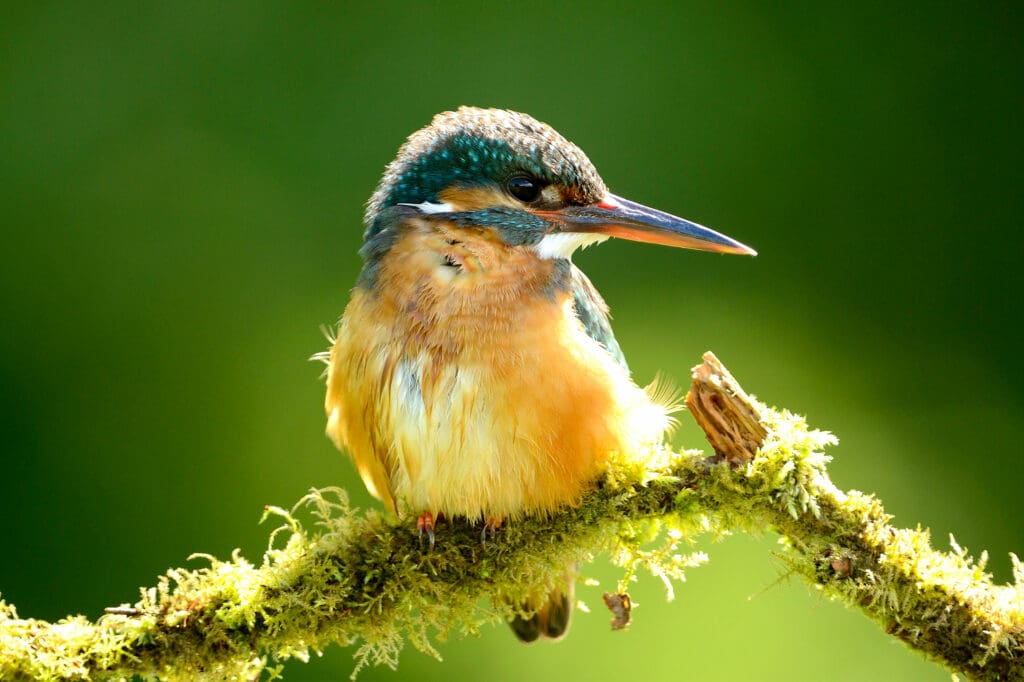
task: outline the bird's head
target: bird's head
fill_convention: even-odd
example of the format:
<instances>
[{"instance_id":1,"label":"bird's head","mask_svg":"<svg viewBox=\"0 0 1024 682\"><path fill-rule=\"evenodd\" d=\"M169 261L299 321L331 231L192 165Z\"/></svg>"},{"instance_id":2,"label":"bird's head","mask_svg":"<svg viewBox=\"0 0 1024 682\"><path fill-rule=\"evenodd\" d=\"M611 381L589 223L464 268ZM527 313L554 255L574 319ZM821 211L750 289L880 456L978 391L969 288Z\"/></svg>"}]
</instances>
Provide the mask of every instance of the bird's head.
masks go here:
<instances>
[{"instance_id":1,"label":"bird's head","mask_svg":"<svg viewBox=\"0 0 1024 682\"><path fill-rule=\"evenodd\" d=\"M576 146L546 124L524 114L502 110L464 107L437 115L430 125L411 135L387 170L367 206L365 217L367 248L393 227L396 211L469 229L489 230L507 246L531 248L543 258L569 258L576 249L614 236L637 241L718 252L754 255L755 251L728 237L692 222L611 194L587 156Z\"/></svg>"}]
</instances>

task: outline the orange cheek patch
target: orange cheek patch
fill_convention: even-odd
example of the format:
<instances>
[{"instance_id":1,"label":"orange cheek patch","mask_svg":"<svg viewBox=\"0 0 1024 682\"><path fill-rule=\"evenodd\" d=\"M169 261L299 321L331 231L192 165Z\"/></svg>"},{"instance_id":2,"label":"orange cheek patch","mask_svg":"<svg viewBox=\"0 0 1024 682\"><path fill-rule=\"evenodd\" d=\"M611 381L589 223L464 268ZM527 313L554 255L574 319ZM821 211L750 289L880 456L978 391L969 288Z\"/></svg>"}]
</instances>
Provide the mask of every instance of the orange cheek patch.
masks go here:
<instances>
[{"instance_id":1,"label":"orange cheek patch","mask_svg":"<svg viewBox=\"0 0 1024 682\"><path fill-rule=\"evenodd\" d=\"M456 211L468 211L481 210L498 206L504 206L516 208L522 208L521 204L498 188L493 186L480 186L471 188L451 187L439 193L440 200L453 206Z\"/></svg>"},{"instance_id":2,"label":"orange cheek patch","mask_svg":"<svg viewBox=\"0 0 1024 682\"><path fill-rule=\"evenodd\" d=\"M567 204L579 205L591 203L592 199L584 194L583 190L578 185L559 185L558 188L563 202Z\"/></svg>"}]
</instances>

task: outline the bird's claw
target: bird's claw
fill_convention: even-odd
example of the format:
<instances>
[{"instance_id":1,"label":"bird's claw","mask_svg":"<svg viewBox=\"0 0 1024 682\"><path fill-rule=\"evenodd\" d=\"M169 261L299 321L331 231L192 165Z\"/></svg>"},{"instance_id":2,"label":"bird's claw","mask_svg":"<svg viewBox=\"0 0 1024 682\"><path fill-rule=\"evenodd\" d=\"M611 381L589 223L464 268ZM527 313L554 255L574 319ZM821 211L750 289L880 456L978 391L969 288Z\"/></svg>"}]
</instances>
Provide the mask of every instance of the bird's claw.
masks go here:
<instances>
[{"instance_id":1,"label":"bird's claw","mask_svg":"<svg viewBox=\"0 0 1024 682\"><path fill-rule=\"evenodd\" d=\"M422 545L424 533L427 535L430 549L433 549L435 544L434 521L433 513L425 512L418 517L417 522L417 527L419 538Z\"/></svg>"},{"instance_id":2,"label":"bird's claw","mask_svg":"<svg viewBox=\"0 0 1024 682\"><path fill-rule=\"evenodd\" d=\"M485 544L488 538L493 539L497 530L501 528L503 521L503 517L488 517L485 522L481 531L481 543Z\"/></svg>"}]
</instances>

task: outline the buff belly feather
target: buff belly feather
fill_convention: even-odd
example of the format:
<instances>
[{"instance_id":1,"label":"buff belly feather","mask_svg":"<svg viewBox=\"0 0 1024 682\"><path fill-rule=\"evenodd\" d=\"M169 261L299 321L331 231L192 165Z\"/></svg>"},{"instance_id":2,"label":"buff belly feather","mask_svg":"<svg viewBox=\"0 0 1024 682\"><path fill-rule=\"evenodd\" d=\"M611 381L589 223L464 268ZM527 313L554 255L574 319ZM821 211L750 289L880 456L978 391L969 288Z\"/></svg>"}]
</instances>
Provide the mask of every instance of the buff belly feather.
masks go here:
<instances>
[{"instance_id":1,"label":"buff belly feather","mask_svg":"<svg viewBox=\"0 0 1024 682\"><path fill-rule=\"evenodd\" d=\"M612 452L628 454L661 440L671 421L668 406L656 403L601 346L584 332L566 295L557 300L541 300L514 325L493 325L506 331L502 339L473 337L459 344L459 324L450 328L451 346L445 353L410 342L382 301L372 295L357 291L343 318L330 359L327 399L328 433L340 447L349 450L368 489L394 510L416 514L426 512L477 519L487 517L512 518L525 513L544 513L575 502L593 481Z\"/></svg>"}]
</instances>

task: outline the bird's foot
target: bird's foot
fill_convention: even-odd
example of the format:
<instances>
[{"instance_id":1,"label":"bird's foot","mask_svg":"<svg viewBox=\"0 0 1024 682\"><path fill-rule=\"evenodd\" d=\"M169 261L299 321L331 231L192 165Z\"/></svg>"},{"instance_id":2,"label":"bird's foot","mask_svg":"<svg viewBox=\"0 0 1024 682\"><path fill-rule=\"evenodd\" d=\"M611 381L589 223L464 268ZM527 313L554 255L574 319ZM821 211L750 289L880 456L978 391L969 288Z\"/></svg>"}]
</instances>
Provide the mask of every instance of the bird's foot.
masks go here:
<instances>
[{"instance_id":1,"label":"bird's foot","mask_svg":"<svg viewBox=\"0 0 1024 682\"><path fill-rule=\"evenodd\" d=\"M417 528L421 545L425 532L428 539L430 549L433 549L435 542L435 537L434 528L435 526L433 513L425 512L417 518Z\"/></svg>"},{"instance_id":2,"label":"bird's foot","mask_svg":"<svg viewBox=\"0 0 1024 682\"><path fill-rule=\"evenodd\" d=\"M503 524L503 517L487 517L481 532L481 542L485 544L489 536L492 540L493 539L498 529L500 529Z\"/></svg>"}]
</instances>

